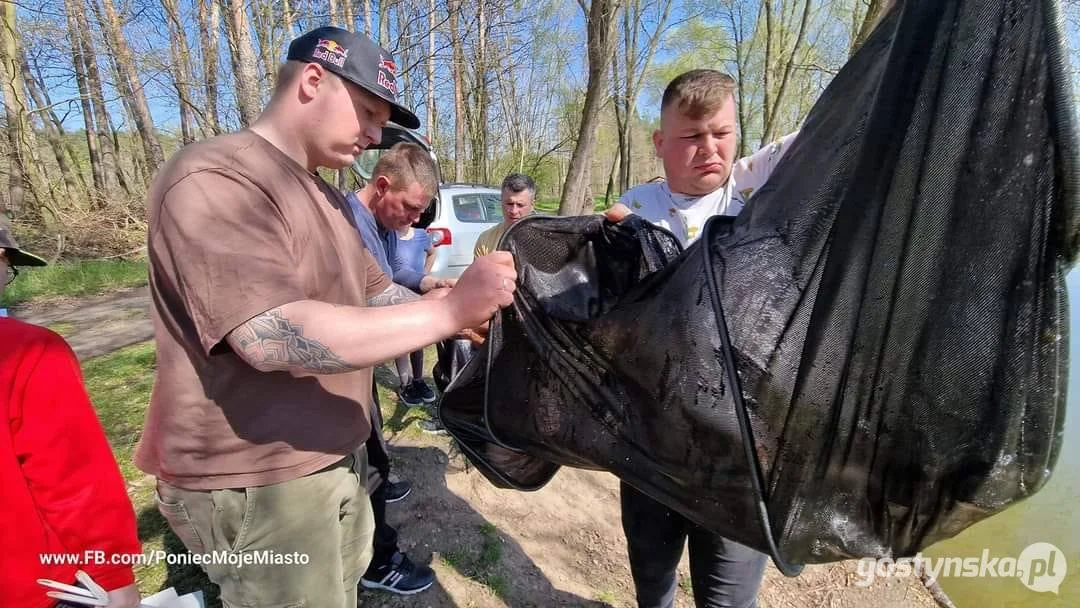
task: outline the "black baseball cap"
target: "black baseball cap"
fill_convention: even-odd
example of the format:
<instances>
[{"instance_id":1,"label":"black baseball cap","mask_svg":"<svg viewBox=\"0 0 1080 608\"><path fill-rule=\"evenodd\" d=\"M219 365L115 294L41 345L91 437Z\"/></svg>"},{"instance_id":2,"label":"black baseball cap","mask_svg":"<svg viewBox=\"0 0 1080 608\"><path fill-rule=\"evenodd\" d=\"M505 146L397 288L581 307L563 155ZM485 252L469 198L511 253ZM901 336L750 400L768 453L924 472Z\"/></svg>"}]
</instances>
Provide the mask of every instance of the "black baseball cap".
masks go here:
<instances>
[{"instance_id":1,"label":"black baseball cap","mask_svg":"<svg viewBox=\"0 0 1080 608\"><path fill-rule=\"evenodd\" d=\"M48 263L43 259L37 256L21 250L7 228L0 226L0 249L4 250L5 257L11 266L19 267L32 266L44 266Z\"/></svg>"},{"instance_id":2,"label":"black baseball cap","mask_svg":"<svg viewBox=\"0 0 1080 608\"><path fill-rule=\"evenodd\" d=\"M392 55L366 35L331 26L326 26L309 31L291 42L286 59L318 64L340 77L353 83L388 102L391 107L391 121L414 130L420 126L420 121L414 113L398 103L397 67Z\"/></svg>"}]
</instances>

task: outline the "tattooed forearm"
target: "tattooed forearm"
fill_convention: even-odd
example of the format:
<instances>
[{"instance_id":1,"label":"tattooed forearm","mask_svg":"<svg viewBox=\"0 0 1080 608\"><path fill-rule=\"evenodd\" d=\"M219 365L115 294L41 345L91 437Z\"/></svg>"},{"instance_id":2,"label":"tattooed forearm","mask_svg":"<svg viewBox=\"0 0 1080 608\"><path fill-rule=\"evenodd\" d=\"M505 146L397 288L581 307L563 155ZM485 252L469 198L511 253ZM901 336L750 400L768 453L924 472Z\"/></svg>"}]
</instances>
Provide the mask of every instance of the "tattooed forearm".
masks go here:
<instances>
[{"instance_id":1,"label":"tattooed forearm","mask_svg":"<svg viewBox=\"0 0 1080 608\"><path fill-rule=\"evenodd\" d=\"M373 297L368 300L369 305L373 307L385 306L401 304L421 299L421 296L411 290L393 282L388 288L378 295Z\"/></svg>"},{"instance_id":2,"label":"tattooed forearm","mask_svg":"<svg viewBox=\"0 0 1080 608\"><path fill-rule=\"evenodd\" d=\"M360 368L352 367L319 341L304 337L302 326L291 322L282 313L280 308L275 308L251 319L231 332L228 337L229 343L240 357L260 371L282 371L292 369L300 369L319 374L332 374L353 371Z\"/></svg>"}]
</instances>

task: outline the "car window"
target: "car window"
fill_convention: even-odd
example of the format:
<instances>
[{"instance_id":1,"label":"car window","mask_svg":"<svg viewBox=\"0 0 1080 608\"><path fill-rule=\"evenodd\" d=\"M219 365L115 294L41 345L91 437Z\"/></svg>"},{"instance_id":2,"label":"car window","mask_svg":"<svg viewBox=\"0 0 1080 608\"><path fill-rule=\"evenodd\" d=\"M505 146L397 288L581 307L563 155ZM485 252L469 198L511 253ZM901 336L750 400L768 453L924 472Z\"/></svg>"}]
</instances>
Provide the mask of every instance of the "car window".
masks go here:
<instances>
[{"instance_id":1,"label":"car window","mask_svg":"<svg viewBox=\"0 0 1080 608\"><path fill-rule=\"evenodd\" d=\"M501 201L498 195L490 194L471 193L453 196L453 207L455 216L458 221L469 223L497 223L502 221Z\"/></svg>"},{"instance_id":2,"label":"car window","mask_svg":"<svg viewBox=\"0 0 1080 608\"><path fill-rule=\"evenodd\" d=\"M495 223L503 221L503 213L501 203L501 199L499 195L491 194L482 194L482 198L487 221Z\"/></svg>"}]
</instances>

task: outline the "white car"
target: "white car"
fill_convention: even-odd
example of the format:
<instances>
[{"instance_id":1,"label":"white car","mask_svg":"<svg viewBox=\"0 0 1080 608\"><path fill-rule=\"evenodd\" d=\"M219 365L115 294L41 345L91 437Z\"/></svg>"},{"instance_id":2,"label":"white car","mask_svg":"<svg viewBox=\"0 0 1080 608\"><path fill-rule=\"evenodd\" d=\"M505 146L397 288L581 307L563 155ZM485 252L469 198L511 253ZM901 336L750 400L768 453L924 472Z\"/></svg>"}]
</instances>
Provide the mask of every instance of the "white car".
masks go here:
<instances>
[{"instance_id":1,"label":"white car","mask_svg":"<svg viewBox=\"0 0 1080 608\"><path fill-rule=\"evenodd\" d=\"M500 190L489 186L457 183L444 184L440 178L440 191L415 226L419 229L426 229L434 245L435 257L430 274L442 277L458 277L473 260L473 251L477 238L481 232L503 221ZM408 142L420 145L430 153L438 166L437 159L426 137L419 133L390 122L383 130L382 142L367 148L357 159L353 166L353 172L365 183L370 179L372 170L383 152L399 142Z\"/></svg>"}]
</instances>

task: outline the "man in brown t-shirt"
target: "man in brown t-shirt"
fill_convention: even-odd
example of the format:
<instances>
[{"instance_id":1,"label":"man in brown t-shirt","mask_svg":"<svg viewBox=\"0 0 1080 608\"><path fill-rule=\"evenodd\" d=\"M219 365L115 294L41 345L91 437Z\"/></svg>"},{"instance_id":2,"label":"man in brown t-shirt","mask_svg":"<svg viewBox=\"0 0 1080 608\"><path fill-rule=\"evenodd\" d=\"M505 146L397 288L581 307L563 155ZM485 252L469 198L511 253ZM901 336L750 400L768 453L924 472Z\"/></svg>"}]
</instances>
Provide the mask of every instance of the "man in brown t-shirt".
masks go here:
<instances>
[{"instance_id":1,"label":"man in brown t-shirt","mask_svg":"<svg viewBox=\"0 0 1080 608\"><path fill-rule=\"evenodd\" d=\"M462 275L457 287L424 299L389 282L363 247L343 196L314 173L320 167L343 169L370 143L377 142L388 119L415 129L419 120L397 102L394 58L367 37L327 26L293 40L268 107L250 129L184 147L159 171L148 197L150 273L158 368L143 436L134 459L141 469L158 477L159 508L191 553L232 554L203 563L226 605L355 606L357 585L371 555L373 519L364 481L363 443L370 433L371 366L479 325L511 302L516 274L507 253L478 261Z\"/></svg>"}]
</instances>

